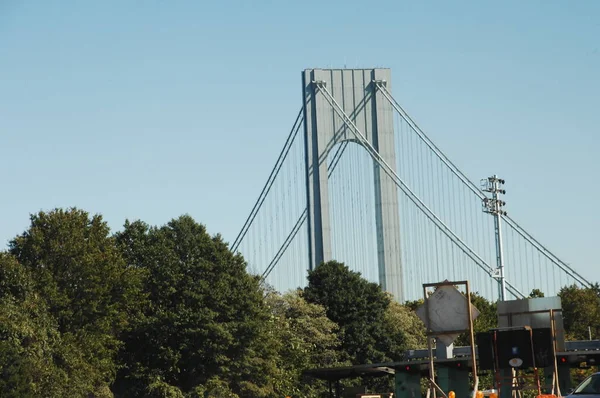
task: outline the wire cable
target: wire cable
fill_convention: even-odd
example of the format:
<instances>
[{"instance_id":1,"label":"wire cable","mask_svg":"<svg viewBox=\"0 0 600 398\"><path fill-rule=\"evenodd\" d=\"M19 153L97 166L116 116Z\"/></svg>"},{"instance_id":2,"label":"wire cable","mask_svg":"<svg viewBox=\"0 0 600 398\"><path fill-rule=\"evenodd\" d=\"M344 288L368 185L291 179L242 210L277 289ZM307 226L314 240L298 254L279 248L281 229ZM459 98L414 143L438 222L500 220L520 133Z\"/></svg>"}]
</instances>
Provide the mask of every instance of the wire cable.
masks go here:
<instances>
[{"instance_id":1,"label":"wire cable","mask_svg":"<svg viewBox=\"0 0 600 398\"><path fill-rule=\"evenodd\" d=\"M242 228L231 247L231 252L236 252L239 245L244 238L250 226L253 222L259 210L267 196L282 166L302 124L303 117L301 109L287 138L283 148L268 178L266 183L261 192Z\"/></svg>"},{"instance_id":2,"label":"wire cable","mask_svg":"<svg viewBox=\"0 0 600 398\"><path fill-rule=\"evenodd\" d=\"M489 273L493 274L493 269L461 239L439 219L405 183L400 179L396 173L373 147L340 107L336 100L323 85L321 82L314 82L319 92L323 93L324 97L338 114L351 129L355 136L362 144L376 161L393 180L396 185L415 203L430 220L450 238L481 268ZM525 297L519 290L507 281L507 290L517 297Z\"/></svg>"},{"instance_id":3,"label":"wire cable","mask_svg":"<svg viewBox=\"0 0 600 398\"><path fill-rule=\"evenodd\" d=\"M412 119L408 114L392 96L382 82L376 81L375 86L384 96L401 116L413 129L419 137L449 168L469 189L481 199L485 199L485 194L456 167L450 160L429 138ZM571 267L551 252L529 233L508 216L500 216L520 234L532 244L545 254L554 263L585 287L590 287L591 283L584 278Z\"/></svg>"}]
</instances>

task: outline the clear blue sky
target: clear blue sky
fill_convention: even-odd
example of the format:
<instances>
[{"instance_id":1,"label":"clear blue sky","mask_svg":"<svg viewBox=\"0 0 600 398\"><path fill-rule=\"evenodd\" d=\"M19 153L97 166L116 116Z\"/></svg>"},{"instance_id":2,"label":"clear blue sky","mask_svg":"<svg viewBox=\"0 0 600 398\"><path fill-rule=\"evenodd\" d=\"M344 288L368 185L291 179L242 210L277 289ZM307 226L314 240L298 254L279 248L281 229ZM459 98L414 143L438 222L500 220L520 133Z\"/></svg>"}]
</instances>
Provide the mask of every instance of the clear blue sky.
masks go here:
<instances>
[{"instance_id":1,"label":"clear blue sky","mask_svg":"<svg viewBox=\"0 0 600 398\"><path fill-rule=\"evenodd\" d=\"M456 1L378 1L132 1L62 2L0 0L0 166L3 178L0 199L0 241L4 244L27 227L30 212L73 205L103 215L115 231L127 219L139 219L159 225L186 212L232 242L264 183L301 103L300 70L312 67L392 67L395 96L452 160L474 181L496 172L507 180L507 203L512 216L556 253L587 276L597 280L600 263L597 256L600 194L598 148L600 141L600 1Z\"/></svg>"}]
</instances>

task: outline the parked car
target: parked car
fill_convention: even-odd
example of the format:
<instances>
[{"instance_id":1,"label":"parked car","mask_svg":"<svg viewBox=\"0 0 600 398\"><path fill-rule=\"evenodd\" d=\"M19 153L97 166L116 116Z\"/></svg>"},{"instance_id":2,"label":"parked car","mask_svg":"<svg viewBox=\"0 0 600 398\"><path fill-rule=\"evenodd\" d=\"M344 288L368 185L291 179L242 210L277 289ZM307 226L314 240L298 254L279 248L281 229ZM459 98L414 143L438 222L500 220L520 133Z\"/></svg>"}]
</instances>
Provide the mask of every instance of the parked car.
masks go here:
<instances>
[{"instance_id":1,"label":"parked car","mask_svg":"<svg viewBox=\"0 0 600 398\"><path fill-rule=\"evenodd\" d=\"M589 398L598 398L600 395L600 372L593 374L580 383L568 396L571 396L579 398L585 398L589 396Z\"/></svg>"}]
</instances>

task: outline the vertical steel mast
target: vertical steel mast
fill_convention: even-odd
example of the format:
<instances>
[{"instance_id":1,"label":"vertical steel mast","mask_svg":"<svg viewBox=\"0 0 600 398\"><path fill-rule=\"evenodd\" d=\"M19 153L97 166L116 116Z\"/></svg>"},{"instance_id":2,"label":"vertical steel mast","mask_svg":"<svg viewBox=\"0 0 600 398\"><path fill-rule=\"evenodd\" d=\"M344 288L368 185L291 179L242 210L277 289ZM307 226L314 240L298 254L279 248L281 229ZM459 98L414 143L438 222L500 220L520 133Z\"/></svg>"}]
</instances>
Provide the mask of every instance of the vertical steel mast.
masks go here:
<instances>
[{"instance_id":1,"label":"vertical steel mast","mask_svg":"<svg viewBox=\"0 0 600 398\"><path fill-rule=\"evenodd\" d=\"M485 179L481 180L482 190L491 194L491 198L485 197L483 200L483 211L494 216L497 267L494 277L499 283L499 297L500 301L506 301L506 289L503 254L502 235L501 224L502 226L502 215L508 215L503 209L507 202L500 200L500 194L504 195L507 192L502 188L506 181L494 175Z\"/></svg>"}]
</instances>

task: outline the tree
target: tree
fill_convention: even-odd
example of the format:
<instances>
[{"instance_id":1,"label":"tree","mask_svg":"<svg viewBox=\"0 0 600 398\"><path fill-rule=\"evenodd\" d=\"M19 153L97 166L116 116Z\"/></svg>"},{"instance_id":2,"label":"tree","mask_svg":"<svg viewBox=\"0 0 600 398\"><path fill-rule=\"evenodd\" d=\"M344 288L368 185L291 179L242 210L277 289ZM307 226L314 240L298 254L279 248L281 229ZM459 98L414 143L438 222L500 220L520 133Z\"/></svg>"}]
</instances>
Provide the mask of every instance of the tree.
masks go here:
<instances>
[{"instance_id":1,"label":"tree","mask_svg":"<svg viewBox=\"0 0 600 398\"><path fill-rule=\"evenodd\" d=\"M392 351L391 341L385 332L385 316L390 304L390 299L377 284L369 282L361 277L360 273L350 271L348 267L341 263L333 261L322 264L308 273L308 285L304 290L304 297L308 302L325 306L327 317L339 325L342 348L348 355L352 364L385 362L398 353Z\"/></svg>"},{"instance_id":2,"label":"tree","mask_svg":"<svg viewBox=\"0 0 600 398\"><path fill-rule=\"evenodd\" d=\"M80 350L62 337L58 329L57 322L51 315L44 300L36 291L34 279L29 270L17 262L14 257L6 253L0 253L0 374L0 397L35 397L39 396L50 397L85 396L92 391L94 397L107 397L104 390L94 385L95 378L90 378L90 370Z\"/></svg>"},{"instance_id":3,"label":"tree","mask_svg":"<svg viewBox=\"0 0 600 398\"><path fill-rule=\"evenodd\" d=\"M484 297L475 292L471 292L471 302L473 306L479 310L479 315L473 324L474 333L486 332L497 327L498 323L497 312L497 303L491 302ZM470 335L466 332L460 335L455 341L455 345L460 346L465 346L470 345Z\"/></svg>"},{"instance_id":4,"label":"tree","mask_svg":"<svg viewBox=\"0 0 600 398\"><path fill-rule=\"evenodd\" d=\"M290 292L284 295L271 291L266 298L266 302L275 318L274 329L275 339L278 349L277 367L281 372L276 381L276 390L279 396L300 396L308 398L323 396L325 392L324 385L310 380L303 380L302 371L312 368L330 367L342 364L341 359L342 355L339 350L340 342L337 334L338 326L327 317L323 306L306 302L301 291Z\"/></svg>"},{"instance_id":5,"label":"tree","mask_svg":"<svg viewBox=\"0 0 600 398\"><path fill-rule=\"evenodd\" d=\"M545 297L544 293L539 289L538 290L537 288L532 290L529 296L529 298L541 298Z\"/></svg>"},{"instance_id":6,"label":"tree","mask_svg":"<svg viewBox=\"0 0 600 398\"><path fill-rule=\"evenodd\" d=\"M64 343L71 349L72 359L79 361L79 367L89 372L86 378L92 387L89 392L106 390L114 378L116 367L114 359L120 345L119 333L127 328L130 320L134 318L141 299L139 274L136 269L128 268L116 249L114 239L109 236L109 228L99 215L91 217L87 212L73 208L67 210L57 209L32 215L29 229L9 243L10 251L30 272L37 290L47 303L50 314L56 321L58 330Z\"/></svg>"},{"instance_id":7,"label":"tree","mask_svg":"<svg viewBox=\"0 0 600 398\"><path fill-rule=\"evenodd\" d=\"M168 384L161 380L157 379L149 384L146 389L144 396L151 398L184 398L184 395L179 388Z\"/></svg>"},{"instance_id":8,"label":"tree","mask_svg":"<svg viewBox=\"0 0 600 398\"><path fill-rule=\"evenodd\" d=\"M412 311L416 311L424 302L425 301L421 298L422 299L413 300L411 301L409 300L404 303L404 307L405 306Z\"/></svg>"},{"instance_id":9,"label":"tree","mask_svg":"<svg viewBox=\"0 0 600 398\"><path fill-rule=\"evenodd\" d=\"M224 383L241 396L266 397L273 393L272 376L276 371L274 365L276 352L271 342L272 338L266 333L272 320L264 303L258 279L247 274L245 260L240 256L232 253L220 236L210 237L203 225L196 223L190 216L182 216L159 228L151 227L140 221L126 223L123 231L116 235L119 248L130 267L143 269L147 276L144 287L150 303L143 317L132 331L124 337L126 348L123 354L124 369L119 373L115 391L124 396L143 396L149 384L161 379L161 388L174 385L185 394L190 394L219 380L218 385Z\"/></svg>"},{"instance_id":10,"label":"tree","mask_svg":"<svg viewBox=\"0 0 600 398\"><path fill-rule=\"evenodd\" d=\"M44 369L43 362L51 357L51 353L43 348L56 334L52 322L46 311L44 302L35 296L31 276L13 257L4 253L0 253L0 370L2 374L0 381L0 395L11 397L32 396L41 394L43 388L47 386L47 381L55 376L51 369Z\"/></svg>"},{"instance_id":11,"label":"tree","mask_svg":"<svg viewBox=\"0 0 600 398\"><path fill-rule=\"evenodd\" d=\"M575 285L571 285L561 289L559 293L561 299L564 324L567 338L575 340L587 340L591 330L592 338L598 338L600 335L600 295L596 284L589 288L582 288Z\"/></svg>"},{"instance_id":12,"label":"tree","mask_svg":"<svg viewBox=\"0 0 600 398\"><path fill-rule=\"evenodd\" d=\"M402 360L403 353L408 349L413 349L426 347L427 343L424 326L421 320L417 316L415 312L409 306L401 304L391 299L390 305L385 313L384 322L386 335L390 337L390 352L394 353L394 360Z\"/></svg>"},{"instance_id":13,"label":"tree","mask_svg":"<svg viewBox=\"0 0 600 398\"><path fill-rule=\"evenodd\" d=\"M227 382L226 382L216 377L210 379L205 385L201 385L195 388L191 394L188 394L189 398L238 398L240 397L231 390Z\"/></svg>"}]
</instances>

